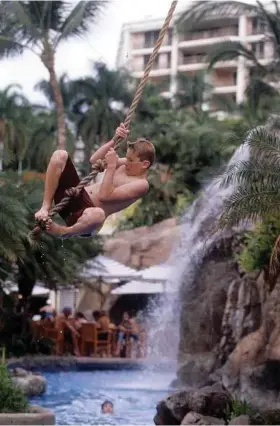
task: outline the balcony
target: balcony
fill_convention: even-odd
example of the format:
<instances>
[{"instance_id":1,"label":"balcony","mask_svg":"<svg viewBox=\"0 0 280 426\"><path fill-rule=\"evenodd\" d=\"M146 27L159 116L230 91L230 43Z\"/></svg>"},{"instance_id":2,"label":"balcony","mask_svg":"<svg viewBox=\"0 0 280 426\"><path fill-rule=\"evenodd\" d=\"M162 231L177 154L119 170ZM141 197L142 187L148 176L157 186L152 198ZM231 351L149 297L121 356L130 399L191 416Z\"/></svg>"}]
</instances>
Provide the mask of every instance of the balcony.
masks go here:
<instances>
[{"instance_id":1,"label":"balcony","mask_svg":"<svg viewBox=\"0 0 280 426\"><path fill-rule=\"evenodd\" d=\"M215 94L235 94L237 90L237 86L235 85L218 85L212 89L212 93Z\"/></svg>"},{"instance_id":2,"label":"balcony","mask_svg":"<svg viewBox=\"0 0 280 426\"><path fill-rule=\"evenodd\" d=\"M182 55L180 59L179 60L179 65L197 64L202 63L207 63L207 58L208 60L207 54L195 54L193 55Z\"/></svg>"},{"instance_id":3,"label":"balcony","mask_svg":"<svg viewBox=\"0 0 280 426\"><path fill-rule=\"evenodd\" d=\"M159 35L159 31L151 31L153 32L135 33L131 35L132 45L132 50L147 50L149 51L153 49L157 41ZM165 36L162 43L162 48L167 48L171 49L172 39L172 30L168 30L168 32Z\"/></svg>"},{"instance_id":4,"label":"balcony","mask_svg":"<svg viewBox=\"0 0 280 426\"><path fill-rule=\"evenodd\" d=\"M232 27L204 30L192 32L187 33L179 35L179 42L191 41L195 41L212 38L222 38L225 36L238 36L238 28L235 26Z\"/></svg>"},{"instance_id":5,"label":"balcony","mask_svg":"<svg viewBox=\"0 0 280 426\"><path fill-rule=\"evenodd\" d=\"M157 67L159 68L153 68L150 72L150 77L156 77L167 76L171 75L171 69L169 68L161 68ZM144 67L137 67L137 70L135 67L132 72L132 76L135 78L141 78L143 75L144 71Z\"/></svg>"}]
</instances>

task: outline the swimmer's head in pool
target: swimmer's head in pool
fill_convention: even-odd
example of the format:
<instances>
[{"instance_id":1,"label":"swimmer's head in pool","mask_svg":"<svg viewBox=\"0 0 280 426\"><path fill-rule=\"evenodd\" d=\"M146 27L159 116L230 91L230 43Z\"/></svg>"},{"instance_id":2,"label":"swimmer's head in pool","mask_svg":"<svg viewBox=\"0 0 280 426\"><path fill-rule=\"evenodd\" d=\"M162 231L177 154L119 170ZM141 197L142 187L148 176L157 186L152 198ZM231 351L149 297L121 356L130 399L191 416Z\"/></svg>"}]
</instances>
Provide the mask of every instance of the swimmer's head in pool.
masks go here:
<instances>
[{"instance_id":1,"label":"swimmer's head in pool","mask_svg":"<svg viewBox=\"0 0 280 426\"><path fill-rule=\"evenodd\" d=\"M113 403L110 401L107 400L103 402L101 406L101 412L104 414L108 414L106 413L113 414L114 410Z\"/></svg>"}]
</instances>

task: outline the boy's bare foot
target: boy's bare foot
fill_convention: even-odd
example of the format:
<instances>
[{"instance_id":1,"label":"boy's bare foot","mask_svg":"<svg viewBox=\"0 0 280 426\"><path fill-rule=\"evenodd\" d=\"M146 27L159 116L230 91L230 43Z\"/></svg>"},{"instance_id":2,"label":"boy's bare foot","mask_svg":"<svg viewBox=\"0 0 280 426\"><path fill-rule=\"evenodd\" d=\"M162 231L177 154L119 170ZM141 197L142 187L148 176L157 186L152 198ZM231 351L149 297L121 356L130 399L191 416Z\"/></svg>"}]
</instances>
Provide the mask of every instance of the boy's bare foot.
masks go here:
<instances>
[{"instance_id":1,"label":"boy's bare foot","mask_svg":"<svg viewBox=\"0 0 280 426\"><path fill-rule=\"evenodd\" d=\"M47 232L52 235L58 237L63 237L65 234L66 236L65 227L58 224L54 222L50 219L49 218L46 222L46 232Z\"/></svg>"},{"instance_id":2,"label":"boy's bare foot","mask_svg":"<svg viewBox=\"0 0 280 426\"><path fill-rule=\"evenodd\" d=\"M50 210L45 207L41 207L41 209L37 212L35 214L35 219L39 221L44 220L46 220L48 217L49 211Z\"/></svg>"}]
</instances>

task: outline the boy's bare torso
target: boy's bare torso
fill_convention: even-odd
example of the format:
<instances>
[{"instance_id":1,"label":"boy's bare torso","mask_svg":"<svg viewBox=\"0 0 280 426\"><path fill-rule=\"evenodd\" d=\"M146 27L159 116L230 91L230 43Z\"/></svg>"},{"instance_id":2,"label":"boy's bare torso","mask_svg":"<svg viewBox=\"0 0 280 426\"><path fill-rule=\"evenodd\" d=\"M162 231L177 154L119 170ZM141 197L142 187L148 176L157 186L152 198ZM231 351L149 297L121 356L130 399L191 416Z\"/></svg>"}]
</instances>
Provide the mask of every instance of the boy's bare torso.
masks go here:
<instances>
[{"instance_id":1,"label":"boy's bare torso","mask_svg":"<svg viewBox=\"0 0 280 426\"><path fill-rule=\"evenodd\" d=\"M128 207L139 198L133 198L128 200L122 201L117 201L115 200L110 202L109 200L105 202L100 201L99 196L99 192L102 182L98 182L93 184L86 187L85 188L92 202L94 207L99 207L103 209L105 213L106 217L112 214L122 210ZM142 178L127 175L125 165L122 165L116 170L113 183L115 188L119 187L125 184L130 183L134 181L137 181Z\"/></svg>"}]
</instances>

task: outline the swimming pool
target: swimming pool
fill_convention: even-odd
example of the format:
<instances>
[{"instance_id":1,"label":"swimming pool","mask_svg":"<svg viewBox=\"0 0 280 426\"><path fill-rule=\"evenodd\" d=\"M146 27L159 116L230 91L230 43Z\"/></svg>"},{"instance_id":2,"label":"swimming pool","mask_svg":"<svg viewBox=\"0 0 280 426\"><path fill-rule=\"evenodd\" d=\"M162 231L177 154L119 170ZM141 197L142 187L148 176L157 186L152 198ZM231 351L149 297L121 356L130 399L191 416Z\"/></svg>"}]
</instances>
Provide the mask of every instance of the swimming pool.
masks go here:
<instances>
[{"instance_id":1,"label":"swimming pool","mask_svg":"<svg viewBox=\"0 0 280 426\"><path fill-rule=\"evenodd\" d=\"M46 393L42 396L34 398L30 402L52 409L55 413L57 425L125 425L131 424L136 425L153 425L156 404L167 395L169 385L174 377L174 373L148 370L124 370L110 371L77 371L44 373L47 379L48 385ZM108 398L114 405L115 415L101 415L100 410L101 403Z\"/></svg>"}]
</instances>

